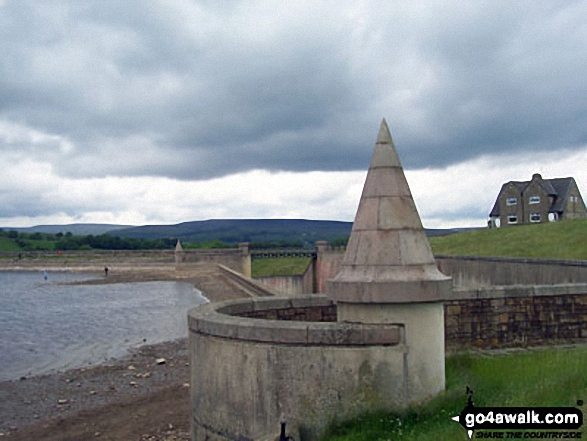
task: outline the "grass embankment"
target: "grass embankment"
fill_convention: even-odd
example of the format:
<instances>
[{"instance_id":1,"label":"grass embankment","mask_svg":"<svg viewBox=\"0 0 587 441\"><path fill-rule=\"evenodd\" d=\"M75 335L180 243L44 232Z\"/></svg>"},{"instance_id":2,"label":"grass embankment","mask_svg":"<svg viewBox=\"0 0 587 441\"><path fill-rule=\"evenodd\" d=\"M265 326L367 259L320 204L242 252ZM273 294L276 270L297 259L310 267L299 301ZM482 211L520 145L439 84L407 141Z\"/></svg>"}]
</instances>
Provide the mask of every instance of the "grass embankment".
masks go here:
<instances>
[{"instance_id":1,"label":"grass embankment","mask_svg":"<svg viewBox=\"0 0 587 441\"><path fill-rule=\"evenodd\" d=\"M4 237L0 237L0 252L18 252L22 250L22 247L18 246L14 241L8 238Z\"/></svg>"},{"instance_id":2,"label":"grass embankment","mask_svg":"<svg viewBox=\"0 0 587 441\"><path fill-rule=\"evenodd\" d=\"M587 219L531 225L524 225L494 229L487 229L477 230L439 237L433 237L430 241L434 254L509 257L544 258L558 259L587 260Z\"/></svg>"},{"instance_id":3,"label":"grass embankment","mask_svg":"<svg viewBox=\"0 0 587 441\"><path fill-rule=\"evenodd\" d=\"M446 365L447 386L445 392L425 405L413 408L401 414L382 412L367 415L332 427L325 441L367 441L402 440L419 441L468 440L465 430L450 418L459 414L466 404L466 386L473 388L475 407L503 406L508 407L547 406L577 406L577 400L587 400L587 348L569 349L551 349L542 351L517 353L504 356L474 356L467 354L458 354L447 358ZM587 427L582 426L584 439Z\"/></svg>"},{"instance_id":4,"label":"grass embankment","mask_svg":"<svg viewBox=\"0 0 587 441\"><path fill-rule=\"evenodd\" d=\"M283 258L252 259L251 267L252 277L283 276L300 275L304 273L311 260L309 257L287 257Z\"/></svg>"}]
</instances>

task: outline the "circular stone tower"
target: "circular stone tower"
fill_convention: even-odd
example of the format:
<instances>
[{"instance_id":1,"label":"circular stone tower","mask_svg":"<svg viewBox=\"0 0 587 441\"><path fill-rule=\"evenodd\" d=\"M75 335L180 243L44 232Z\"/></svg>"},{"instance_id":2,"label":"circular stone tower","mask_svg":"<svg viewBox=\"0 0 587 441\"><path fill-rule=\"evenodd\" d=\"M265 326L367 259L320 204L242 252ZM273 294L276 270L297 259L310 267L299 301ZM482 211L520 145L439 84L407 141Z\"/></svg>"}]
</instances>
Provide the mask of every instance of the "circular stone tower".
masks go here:
<instances>
[{"instance_id":1,"label":"circular stone tower","mask_svg":"<svg viewBox=\"0 0 587 441\"><path fill-rule=\"evenodd\" d=\"M345 255L339 273L327 283L327 296L338 304L338 322L374 324L396 324L404 326L403 342L406 346L404 361L404 370L407 374L407 404L424 401L444 389L445 383L444 314L443 301L452 288L452 280L438 271L431 249L414 202L386 122L382 120L379 132Z\"/></svg>"}]
</instances>

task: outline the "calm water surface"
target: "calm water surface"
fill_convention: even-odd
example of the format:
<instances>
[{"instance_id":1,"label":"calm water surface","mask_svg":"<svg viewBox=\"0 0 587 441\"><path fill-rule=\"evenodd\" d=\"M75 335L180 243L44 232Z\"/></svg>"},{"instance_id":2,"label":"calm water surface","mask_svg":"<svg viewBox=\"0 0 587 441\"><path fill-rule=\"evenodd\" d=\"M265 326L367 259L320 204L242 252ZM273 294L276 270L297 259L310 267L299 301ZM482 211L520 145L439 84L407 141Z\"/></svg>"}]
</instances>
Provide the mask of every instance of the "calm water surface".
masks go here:
<instances>
[{"instance_id":1,"label":"calm water surface","mask_svg":"<svg viewBox=\"0 0 587 441\"><path fill-rule=\"evenodd\" d=\"M153 282L98 285L62 285L59 283L95 278L95 276L55 272L48 272L47 282L41 272L0 272L0 381L86 365L101 363L110 358L124 355L128 348L142 344L145 338L148 344L187 337L187 309L207 301L191 284L182 282Z\"/></svg>"}]
</instances>

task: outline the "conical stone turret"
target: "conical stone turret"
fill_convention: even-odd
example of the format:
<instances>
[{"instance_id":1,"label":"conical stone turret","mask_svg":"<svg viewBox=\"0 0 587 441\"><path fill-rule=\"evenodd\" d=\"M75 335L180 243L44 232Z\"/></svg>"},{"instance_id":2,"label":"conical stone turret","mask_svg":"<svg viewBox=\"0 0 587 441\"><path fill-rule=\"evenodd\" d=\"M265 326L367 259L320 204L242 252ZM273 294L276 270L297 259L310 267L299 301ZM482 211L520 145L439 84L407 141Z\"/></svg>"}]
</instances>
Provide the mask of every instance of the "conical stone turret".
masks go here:
<instances>
[{"instance_id":1,"label":"conical stone turret","mask_svg":"<svg viewBox=\"0 0 587 441\"><path fill-rule=\"evenodd\" d=\"M452 286L451 279L439 272L408 185L385 119L381 125L349 241L340 272L328 282L327 291L328 297L338 302L351 303L394 303L437 302L445 299Z\"/></svg>"},{"instance_id":2,"label":"conical stone turret","mask_svg":"<svg viewBox=\"0 0 587 441\"><path fill-rule=\"evenodd\" d=\"M181 263L184 262L184 252L183 248L179 239L177 239L174 255L176 265Z\"/></svg>"}]
</instances>

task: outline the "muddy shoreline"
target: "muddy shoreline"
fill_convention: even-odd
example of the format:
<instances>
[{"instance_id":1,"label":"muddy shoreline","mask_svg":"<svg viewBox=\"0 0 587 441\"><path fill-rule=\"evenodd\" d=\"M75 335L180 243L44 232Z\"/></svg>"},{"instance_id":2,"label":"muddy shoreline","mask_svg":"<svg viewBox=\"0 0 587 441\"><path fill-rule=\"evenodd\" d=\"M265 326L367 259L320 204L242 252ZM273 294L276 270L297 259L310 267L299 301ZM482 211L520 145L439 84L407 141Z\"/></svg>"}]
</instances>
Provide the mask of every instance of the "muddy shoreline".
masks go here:
<instances>
[{"instance_id":1,"label":"muddy shoreline","mask_svg":"<svg viewBox=\"0 0 587 441\"><path fill-rule=\"evenodd\" d=\"M0 432L8 439L54 439L86 439L97 437L104 439L120 439L104 421L93 421L90 409L96 409L104 416L108 409L115 410L122 402L127 404L153 401L157 395L163 392L173 395L178 402L173 413L169 415L169 422L161 421L160 428L152 427L146 432L170 429L169 423L175 432L188 430L187 400L189 385L189 373L187 343L186 338L175 341L143 346L133 349L126 357L110 360L105 364L9 381L0 382ZM67 432L77 425L84 429L73 438L68 438ZM153 419L153 415L144 415L146 423L139 425L148 428L147 420ZM137 433L136 440L150 433ZM185 423L178 424L178 417ZM138 412L132 419L142 414Z\"/></svg>"},{"instance_id":2,"label":"muddy shoreline","mask_svg":"<svg viewBox=\"0 0 587 441\"><path fill-rule=\"evenodd\" d=\"M45 440L49 441L108 440L166 441L189 440L189 367L186 337L179 340L143 346L130 350L127 356L110 360L104 364L16 380L0 382L0 438L12 440ZM0 266L0 270L47 271L61 270L102 274L99 278L82 282L94 284L173 280L190 282L211 301L240 298L243 294L226 282L214 265L195 265L189 268L152 267L134 268L112 266L106 278L103 273L103 266L83 265L73 268L45 268L42 264L37 267Z\"/></svg>"}]
</instances>

